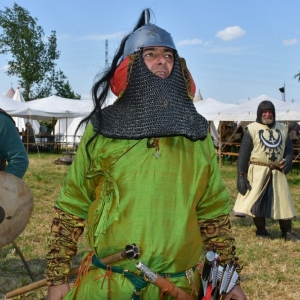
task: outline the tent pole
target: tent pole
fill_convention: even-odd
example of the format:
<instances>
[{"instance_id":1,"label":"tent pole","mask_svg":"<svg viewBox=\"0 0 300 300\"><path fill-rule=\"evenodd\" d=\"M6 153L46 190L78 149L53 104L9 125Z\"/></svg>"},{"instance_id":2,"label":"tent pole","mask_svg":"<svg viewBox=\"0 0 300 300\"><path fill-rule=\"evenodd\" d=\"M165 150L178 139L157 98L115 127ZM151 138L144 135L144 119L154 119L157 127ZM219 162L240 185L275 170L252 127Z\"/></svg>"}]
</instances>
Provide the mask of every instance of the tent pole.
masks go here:
<instances>
[{"instance_id":1,"label":"tent pole","mask_svg":"<svg viewBox=\"0 0 300 300\"><path fill-rule=\"evenodd\" d=\"M53 116L52 121L53 137L52 142L53 152L55 148L55 119Z\"/></svg>"},{"instance_id":2,"label":"tent pole","mask_svg":"<svg viewBox=\"0 0 300 300\"><path fill-rule=\"evenodd\" d=\"M29 148L28 145L29 141L29 137L27 128L26 127L26 123L25 125L25 132L27 130L26 141L26 146L27 154L29 152ZM29 119L27 117L27 123Z\"/></svg>"}]
</instances>

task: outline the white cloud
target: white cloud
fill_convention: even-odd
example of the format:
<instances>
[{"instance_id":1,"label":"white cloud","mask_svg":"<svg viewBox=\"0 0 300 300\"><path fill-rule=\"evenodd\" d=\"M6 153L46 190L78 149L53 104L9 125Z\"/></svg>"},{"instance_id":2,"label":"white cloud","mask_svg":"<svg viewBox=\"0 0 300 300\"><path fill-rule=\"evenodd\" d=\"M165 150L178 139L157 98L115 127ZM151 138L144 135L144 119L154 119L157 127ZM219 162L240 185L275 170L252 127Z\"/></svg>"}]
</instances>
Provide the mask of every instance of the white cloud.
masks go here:
<instances>
[{"instance_id":1,"label":"white cloud","mask_svg":"<svg viewBox=\"0 0 300 300\"><path fill-rule=\"evenodd\" d=\"M59 35L58 38L58 39L63 40L69 40L73 41L80 40L94 40L96 41L116 39L121 39L128 33L124 32L116 32L118 33L108 34L94 34L83 36L76 36L64 34Z\"/></svg>"},{"instance_id":2,"label":"white cloud","mask_svg":"<svg viewBox=\"0 0 300 300\"><path fill-rule=\"evenodd\" d=\"M178 42L179 47L180 46L193 45L199 44L203 44L203 41L201 39L197 39L195 38L193 39L186 39Z\"/></svg>"},{"instance_id":3,"label":"white cloud","mask_svg":"<svg viewBox=\"0 0 300 300\"><path fill-rule=\"evenodd\" d=\"M289 46L294 45L298 43L298 40L296 39L286 39L282 41L282 44L285 46Z\"/></svg>"},{"instance_id":4,"label":"white cloud","mask_svg":"<svg viewBox=\"0 0 300 300\"><path fill-rule=\"evenodd\" d=\"M116 32L118 33L108 34L94 34L82 37L80 37L80 40L100 40L113 39L117 39L122 38L127 34L124 32Z\"/></svg>"},{"instance_id":5,"label":"white cloud","mask_svg":"<svg viewBox=\"0 0 300 300\"><path fill-rule=\"evenodd\" d=\"M9 69L9 65L4 65L3 67L2 65L2 70L7 71Z\"/></svg>"},{"instance_id":6,"label":"white cloud","mask_svg":"<svg viewBox=\"0 0 300 300\"><path fill-rule=\"evenodd\" d=\"M246 31L242 29L238 26L231 26L233 27L228 27L223 30L216 32L218 33L214 36L221 39L225 41L229 41L242 37L246 32Z\"/></svg>"}]
</instances>

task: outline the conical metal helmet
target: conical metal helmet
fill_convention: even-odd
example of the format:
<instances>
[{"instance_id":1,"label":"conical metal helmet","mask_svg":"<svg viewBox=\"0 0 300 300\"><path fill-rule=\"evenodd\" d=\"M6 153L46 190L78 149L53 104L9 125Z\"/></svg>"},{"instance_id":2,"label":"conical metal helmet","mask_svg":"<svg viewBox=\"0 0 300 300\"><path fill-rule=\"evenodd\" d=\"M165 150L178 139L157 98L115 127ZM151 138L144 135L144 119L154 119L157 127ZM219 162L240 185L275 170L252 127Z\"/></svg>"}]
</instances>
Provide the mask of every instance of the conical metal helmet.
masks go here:
<instances>
[{"instance_id":1,"label":"conical metal helmet","mask_svg":"<svg viewBox=\"0 0 300 300\"><path fill-rule=\"evenodd\" d=\"M132 33L126 42L123 56L124 58L129 55L139 50L140 48L152 46L161 46L170 48L176 50L174 42L170 33L163 29L153 24L149 23L150 13L148 8L144 10L145 21L145 25L140 27Z\"/></svg>"}]
</instances>

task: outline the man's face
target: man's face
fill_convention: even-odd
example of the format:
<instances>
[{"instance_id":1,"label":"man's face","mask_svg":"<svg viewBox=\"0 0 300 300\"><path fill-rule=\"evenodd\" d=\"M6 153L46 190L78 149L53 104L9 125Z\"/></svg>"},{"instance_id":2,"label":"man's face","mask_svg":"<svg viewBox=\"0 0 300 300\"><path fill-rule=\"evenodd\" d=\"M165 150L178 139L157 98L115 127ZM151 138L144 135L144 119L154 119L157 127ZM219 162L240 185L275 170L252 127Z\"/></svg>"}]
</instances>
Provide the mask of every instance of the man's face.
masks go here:
<instances>
[{"instance_id":1,"label":"man's face","mask_svg":"<svg viewBox=\"0 0 300 300\"><path fill-rule=\"evenodd\" d=\"M274 118L272 110L263 110L262 115L262 123L268 125L272 123Z\"/></svg>"},{"instance_id":2,"label":"man's face","mask_svg":"<svg viewBox=\"0 0 300 300\"><path fill-rule=\"evenodd\" d=\"M157 47L147 47L143 48L143 58L146 65L151 72L158 76L162 78L167 78L170 74L173 68L174 62L174 54L172 49L166 47L162 47L161 46Z\"/></svg>"}]
</instances>

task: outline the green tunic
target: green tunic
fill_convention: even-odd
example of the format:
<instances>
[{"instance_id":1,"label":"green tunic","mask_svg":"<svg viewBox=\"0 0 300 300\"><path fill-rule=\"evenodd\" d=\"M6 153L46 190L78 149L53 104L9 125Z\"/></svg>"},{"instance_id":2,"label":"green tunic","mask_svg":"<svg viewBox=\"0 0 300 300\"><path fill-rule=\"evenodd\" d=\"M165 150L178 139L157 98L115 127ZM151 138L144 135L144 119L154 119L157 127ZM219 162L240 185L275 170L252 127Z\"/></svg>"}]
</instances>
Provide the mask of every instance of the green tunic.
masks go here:
<instances>
[{"instance_id":1,"label":"green tunic","mask_svg":"<svg viewBox=\"0 0 300 300\"><path fill-rule=\"evenodd\" d=\"M87 220L87 234L90 247L100 258L123 250L126 244L136 243L141 249L140 260L156 272L165 273L178 273L195 266L203 249L197 220L206 220L218 217L230 212L228 193L220 177L216 156L211 139L207 138L203 141L193 142L184 137L165 137L159 138L159 158L154 157L155 148L147 148L147 139L137 140L123 140L107 138L100 135L91 143L90 150L91 160L88 159L85 146L87 142L94 133L92 126L88 125L70 170L67 176L65 184L56 203L57 207L67 212ZM114 265L131 270L136 270L135 265L136 261L124 260ZM98 284L88 275L84 282L89 278L88 283L89 289ZM106 295L107 290L100 292L99 296ZM102 270L97 270L97 275L101 274ZM120 276L119 280L124 281L124 277ZM129 283L122 283L123 288Z\"/></svg>"}]
</instances>

